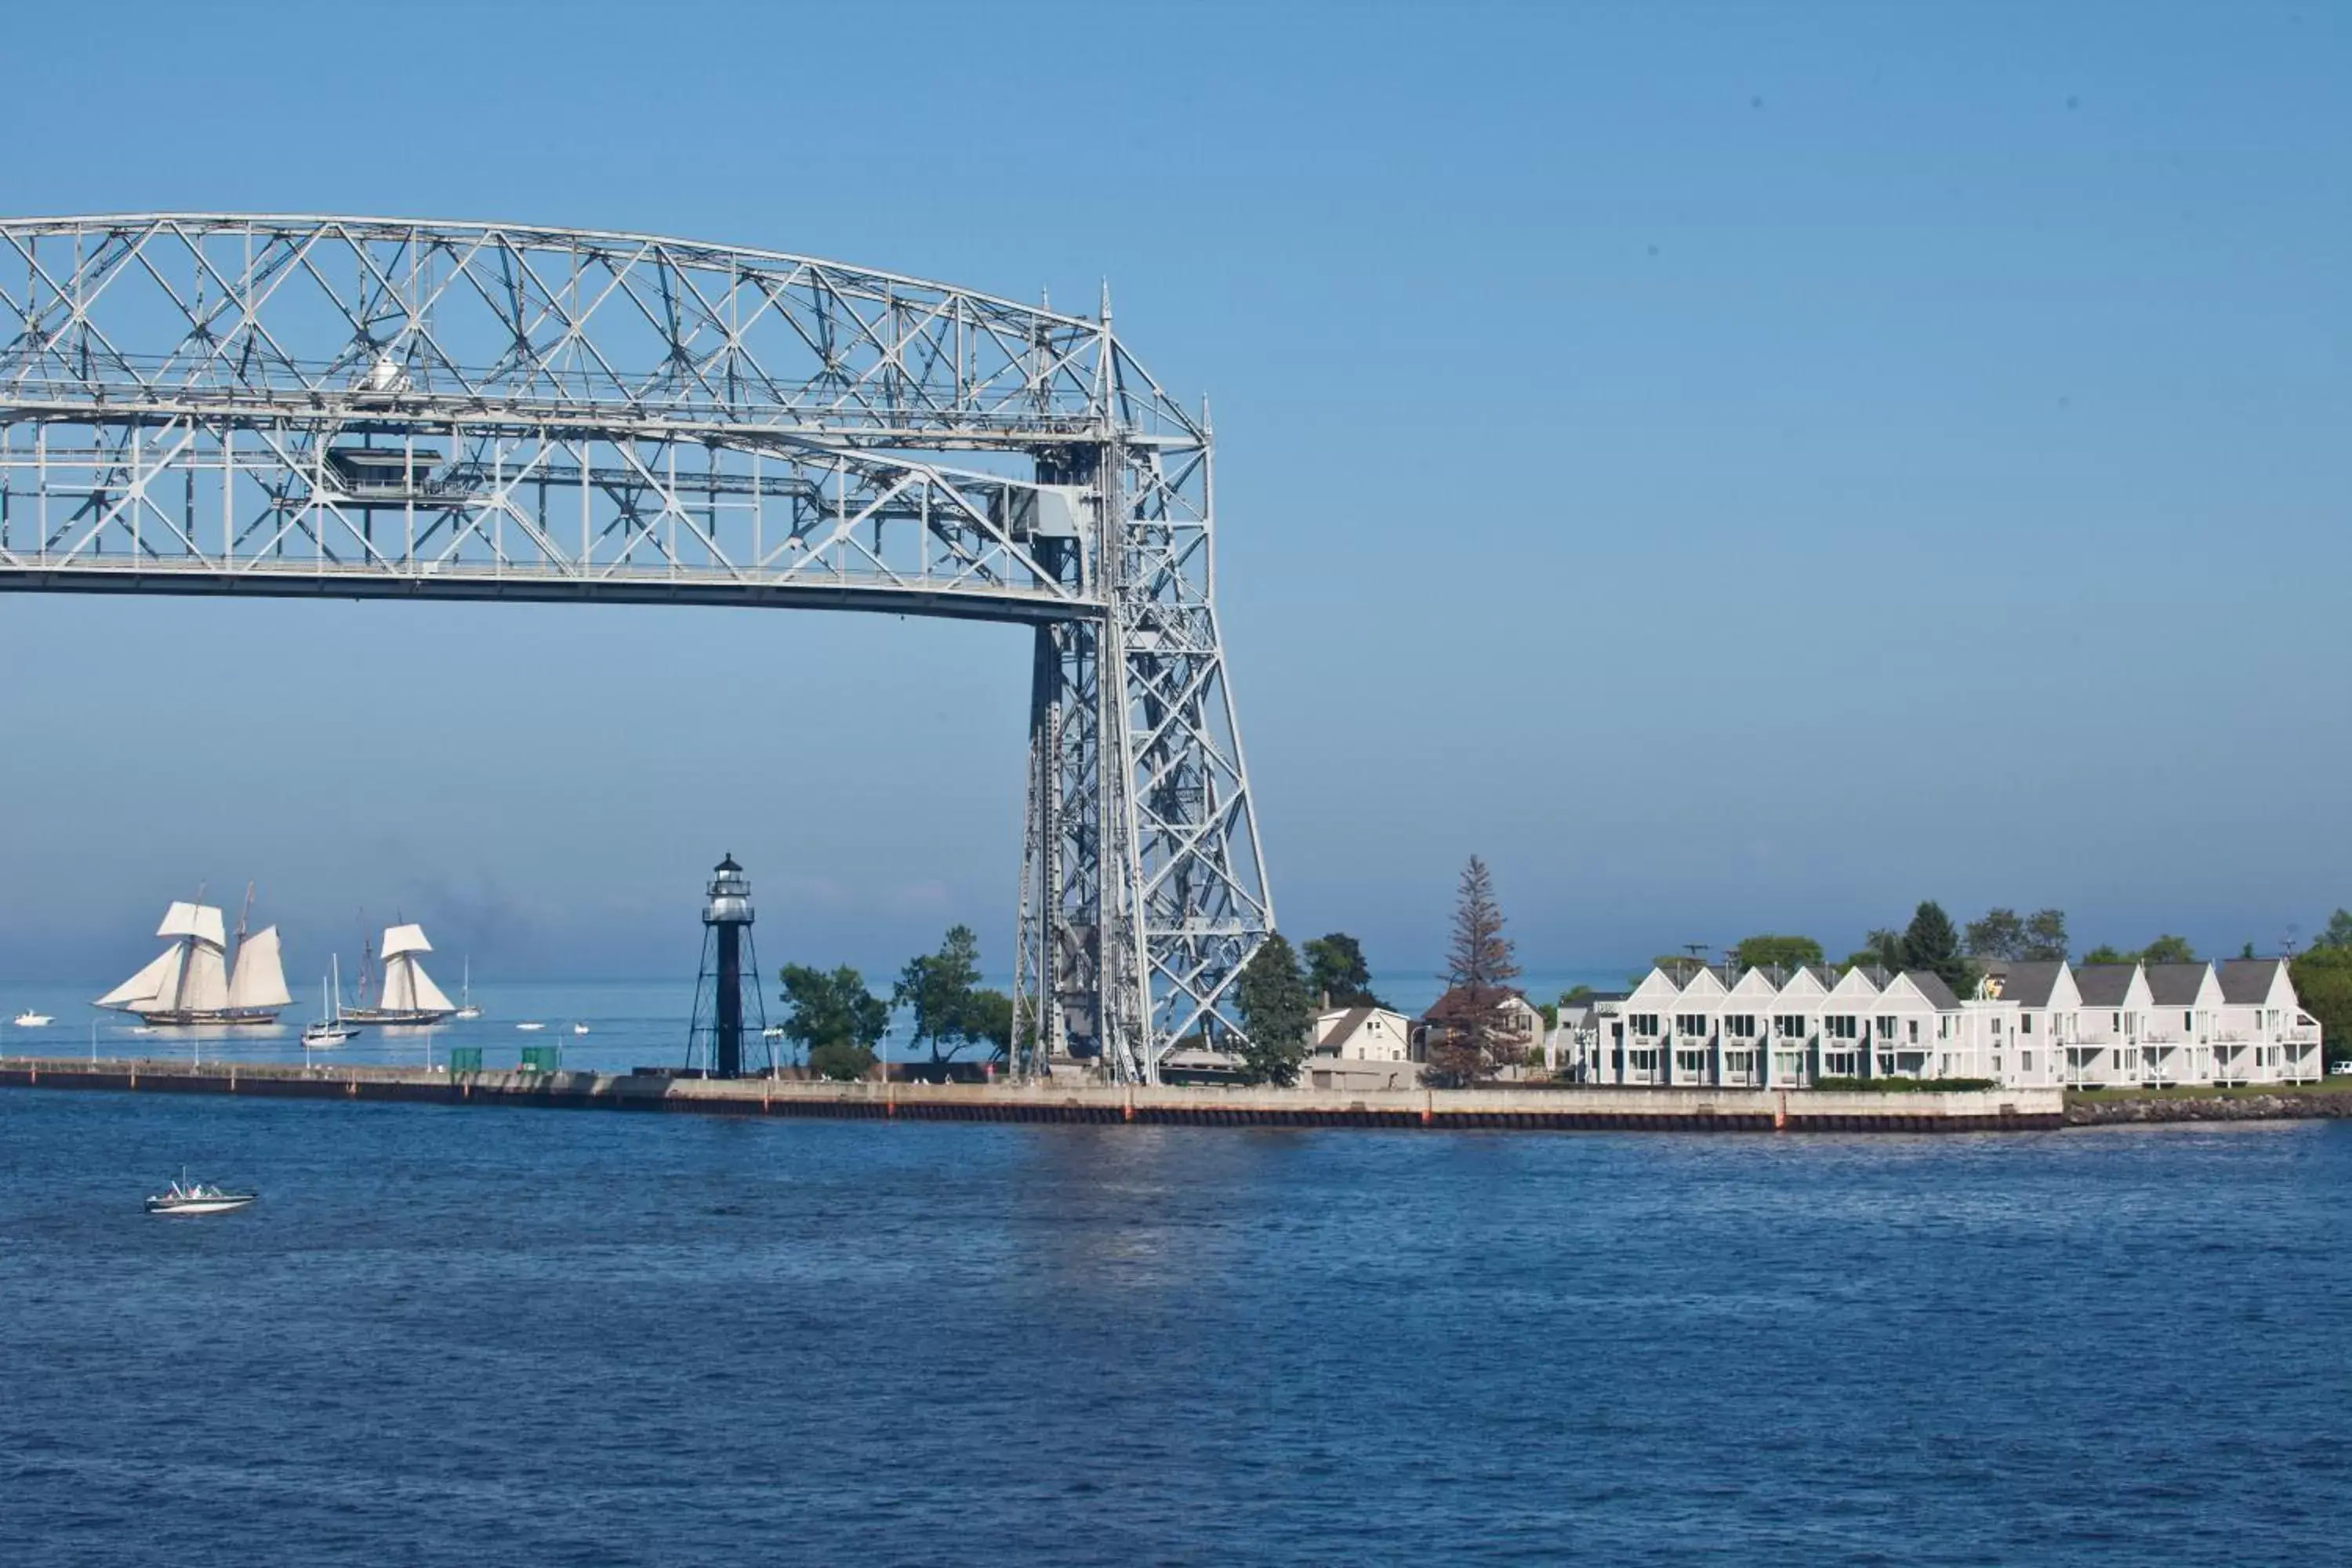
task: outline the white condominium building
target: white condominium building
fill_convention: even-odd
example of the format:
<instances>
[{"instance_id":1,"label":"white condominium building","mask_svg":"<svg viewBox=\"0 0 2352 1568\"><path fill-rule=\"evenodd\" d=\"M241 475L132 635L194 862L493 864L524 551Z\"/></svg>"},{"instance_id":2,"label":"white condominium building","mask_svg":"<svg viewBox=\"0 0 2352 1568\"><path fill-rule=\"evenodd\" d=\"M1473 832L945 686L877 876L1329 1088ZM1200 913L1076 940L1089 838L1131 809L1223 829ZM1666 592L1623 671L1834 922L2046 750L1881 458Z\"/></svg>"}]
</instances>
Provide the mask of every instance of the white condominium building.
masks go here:
<instances>
[{"instance_id":1,"label":"white condominium building","mask_svg":"<svg viewBox=\"0 0 2352 1568\"><path fill-rule=\"evenodd\" d=\"M1563 1008L1559 1026L1546 1042L1546 1059L1577 1081L1596 1084L1796 1089L1833 1081L1903 1079L1987 1079L2006 1086L2110 1087L2313 1081L2323 1072L2319 1025L2299 1007L2284 961L2263 959L2188 964L2070 966L2060 963L1995 963L1972 996L1961 1000L1932 972L1851 969L1707 966L1694 963L1654 967L1631 993Z\"/></svg>"}]
</instances>

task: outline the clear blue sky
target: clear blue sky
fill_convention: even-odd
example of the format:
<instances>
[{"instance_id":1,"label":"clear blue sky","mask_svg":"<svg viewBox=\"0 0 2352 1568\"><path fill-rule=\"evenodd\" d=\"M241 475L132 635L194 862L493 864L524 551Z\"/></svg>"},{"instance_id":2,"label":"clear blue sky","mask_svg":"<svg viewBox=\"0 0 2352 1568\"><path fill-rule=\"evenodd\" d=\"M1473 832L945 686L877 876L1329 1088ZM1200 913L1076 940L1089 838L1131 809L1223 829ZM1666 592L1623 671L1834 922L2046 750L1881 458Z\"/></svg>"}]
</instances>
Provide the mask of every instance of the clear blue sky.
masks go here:
<instances>
[{"instance_id":1,"label":"clear blue sky","mask_svg":"<svg viewBox=\"0 0 2352 1568\"><path fill-rule=\"evenodd\" d=\"M1462 858L1485 854L1531 966L1609 966L1763 928L1815 933L1835 952L1933 896L1963 920L1992 903L2063 906L2082 945L2174 931L2231 952L2352 902L2352 842L2339 830L2352 729L2337 680L2351 553L2352 9L2319 4L2161 5L2158 5L1367 6L125 6L91 19L57 7L11 16L0 210L340 210L663 231L834 257L1004 293L1089 303L1108 276L1123 333L1164 384L1215 400L1224 624L1284 927L1360 931L1379 968L1433 967ZM1017 630L815 614L0 598L0 973L113 977L171 897L258 877L302 975L395 904L492 973L691 972L699 878L729 848L757 879L763 955L890 966L960 918L1005 963L1017 860L1027 635Z\"/></svg>"}]
</instances>

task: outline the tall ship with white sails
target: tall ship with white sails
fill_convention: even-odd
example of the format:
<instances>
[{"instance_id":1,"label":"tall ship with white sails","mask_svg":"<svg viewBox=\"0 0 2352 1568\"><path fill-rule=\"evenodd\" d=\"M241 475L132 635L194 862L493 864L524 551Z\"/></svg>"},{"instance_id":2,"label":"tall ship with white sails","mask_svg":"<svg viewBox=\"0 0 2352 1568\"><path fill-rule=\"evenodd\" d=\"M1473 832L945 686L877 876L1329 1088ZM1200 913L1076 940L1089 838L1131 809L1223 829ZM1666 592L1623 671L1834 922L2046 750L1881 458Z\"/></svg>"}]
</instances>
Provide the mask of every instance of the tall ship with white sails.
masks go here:
<instances>
[{"instance_id":1,"label":"tall ship with white sails","mask_svg":"<svg viewBox=\"0 0 2352 1568\"><path fill-rule=\"evenodd\" d=\"M372 1002L364 956L357 1006L341 1012L344 1023L382 1026L428 1025L440 1023L457 1012L457 1006L427 974L419 960L421 954L433 951L419 924L405 923L388 928L383 933L381 985Z\"/></svg>"},{"instance_id":2,"label":"tall ship with white sails","mask_svg":"<svg viewBox=\"0 0 2352 1568\"><path fill-rule=\"evenodd\" d=\"M171 940L172 945L126 982L96 1001L95 1006L134 1014L148 1026L268 1025L291 1000L284 977L278 932L274 925L247 935L245 916L241 917L232 956L221 909L198 902L173 901L155 934ZM246 910L249 916L252 891L248 888Z\"/></svg>"}]
</instances>

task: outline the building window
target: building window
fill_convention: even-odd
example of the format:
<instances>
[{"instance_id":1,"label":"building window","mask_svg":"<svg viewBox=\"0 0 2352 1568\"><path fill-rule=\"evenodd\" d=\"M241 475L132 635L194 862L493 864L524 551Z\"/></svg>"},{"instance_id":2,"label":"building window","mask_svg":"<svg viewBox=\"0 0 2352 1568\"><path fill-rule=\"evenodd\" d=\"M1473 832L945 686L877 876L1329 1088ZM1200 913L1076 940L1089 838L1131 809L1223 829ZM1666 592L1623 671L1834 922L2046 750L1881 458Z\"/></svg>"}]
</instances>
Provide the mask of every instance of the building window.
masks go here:
<instances>
[{"instance_id":1,"label":"building window","mask_svg":"<svg viewBox=\"0 0 2352 1568\"><path fill-rule=\"evenodd\" d=\"M2033 1031L2033 1016L2029 1013L2021 1016L2019 1033L2024 1035L2031 1035Z\"/></svg>"},{"instance_id":2,"label":"building window","mask_svg":"<svg viewBox=\"0 0 2352 1568\"><path fill-rule=\"evenodd\" d=\"M1918 1043L1920 1037L1918 1020L1915 1018L1908 1021L1908 1042L1914 1044Z\"/></svg>"},{"instance_id":3,"label":"building window","mask_svg":"<svg viewBox=\"0 0 2352 1568\"><path fill-rule=\"evenodd\" d=\"M2031 1049L2021 1053L2021 1069L2025 1074L2031 1075L2033 1070L2033 1055ZM1999 1066L1999 1061L1996 1058L1995 1066L1997 1072Z\"/></svg>"},{"instance_id":4,"label":"building window","mask_svg":"<svg viewBox=\"0 0 2352 1568\"><path fill-rule=\"evenodd\" d=\"M1629 1016L1633 1035L1638 1037L1655 1037L1659 1032L1659 1018L1657 1015L1638 1014Z\"/></svg>"},{"instance_id":5,"label":"building window","mask_svg":"<svg viewBox=\"0 0 2352 1568\"><path fill-rule=\"evenodd\" d=\"M1851 1040L1857 1038L1859 1031L1859 1020L1856 1016L1828 1016L1823 1019L1824 1032L1830 1038Z\"/></svg>"},{"instance_id":6,"label":"building window","mask_svg":"<svg viewBox=\"0 0 2352 1568\"><path fill-rule=\"evenodd\" d=\"M2193 1012L2184 1010L2183 1016L2183 1031L2193 1032L2195 1028Z\"/></svg>"},{"instance_id":7,"label":"building window","mask_svg":"<svg viewBox=\"0 0 2352 1568\"><path fill-rule=\"evenodd\" d=\"M1774 1020L1775 1032L1782 1038L1790 1039L1801 1038L1806 1035L1805 1021L1802 1016L1777 1016Z\"/></svg>"},{"instance_id":8,"label":"building window","mask_svg":"<svg viewBox=\"0 0 2352 1568\"><path fill-rule=\"evenodd\" d=\"M1676 1033L1685 1037L1702 1037L1708 1033L1706 1017L1702 1015L1677 1015L1675 1020Z\"/></svg>"},{"instance_id":9,"label":"building window","mask_svg":"<svg viewBox=\"0 0 2352 1568\"><path fill-rule=\"evenodd\" d=\"M1895 1037L1895 1029L1896 1020L1892 1016L1882 1016L1874 1020L1875 1032L1879 1039L1890 1041Z\"/></svg>"},{"instance_id":10,"label":"building window","mask_svg":"<svg viewBox=\"0 0 2352 1568\"><path fill-rule=\"evenodd\" d=\"M1751 1015L1729 1015L1724 1018L1724 1033L1734 1037L1751 1038L1756 1035L1756 1017Z\"/></svg>"}]
</instances>

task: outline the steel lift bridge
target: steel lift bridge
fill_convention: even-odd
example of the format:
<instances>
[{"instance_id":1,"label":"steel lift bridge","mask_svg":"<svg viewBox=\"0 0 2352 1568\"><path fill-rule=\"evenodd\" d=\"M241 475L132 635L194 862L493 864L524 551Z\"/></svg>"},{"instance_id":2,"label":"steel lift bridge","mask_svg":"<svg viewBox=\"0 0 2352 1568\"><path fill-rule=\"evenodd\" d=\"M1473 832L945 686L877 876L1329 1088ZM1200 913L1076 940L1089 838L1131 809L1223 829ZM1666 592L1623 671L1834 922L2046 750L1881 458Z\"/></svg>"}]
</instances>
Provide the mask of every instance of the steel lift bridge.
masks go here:
<instances>
[{"instance_id":1,"label":"steel lift bridge","mask_svg":"<svg viewBox=\"0 0 2352 1568\"><path fill-rule=\"evenodd\" d=\"M809 258L651 237L502 225L328 216L149 214L0 221L0 588L28 591L654 603L858 610L1024 623L1034 628L1024 858L1019 901L1015 1071L1095 1055L1121 1080L1150 1082L1176 1042L1238 1035L1230 986L1274 922L1214 608L1212 442L1207 416L1178 406L1114 335L1108 296L1097 319Z\"/></svg>"}]
</instances>

